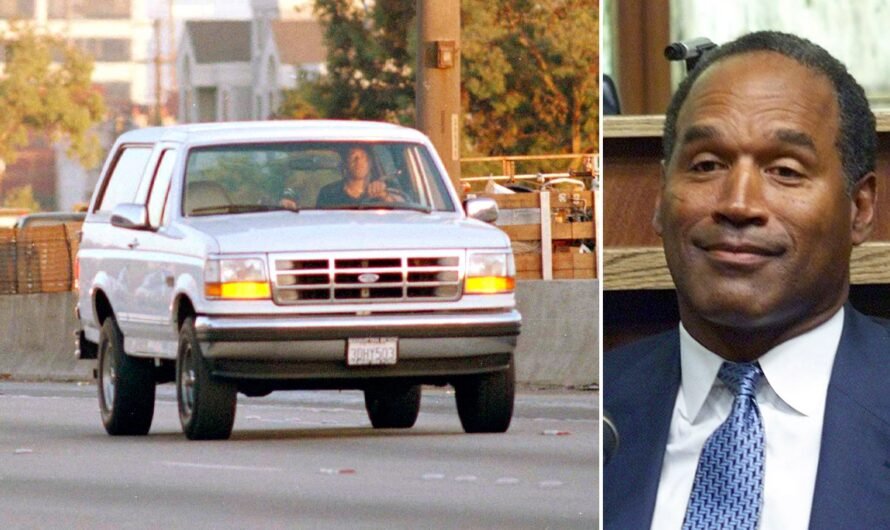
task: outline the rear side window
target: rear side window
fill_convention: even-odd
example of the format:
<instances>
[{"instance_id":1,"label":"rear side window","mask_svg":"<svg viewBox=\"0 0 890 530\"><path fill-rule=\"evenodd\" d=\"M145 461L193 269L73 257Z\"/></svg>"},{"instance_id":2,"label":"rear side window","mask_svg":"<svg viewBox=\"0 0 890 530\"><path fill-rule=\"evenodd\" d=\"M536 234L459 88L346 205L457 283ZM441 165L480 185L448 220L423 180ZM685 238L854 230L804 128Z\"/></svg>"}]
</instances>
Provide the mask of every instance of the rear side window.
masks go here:
<instances>
[{"instance_id":1,"label":"rear side window","mask_svg":"<svg viewBox=\"0 0 890 530\"><path fill-rule=\"evenodd\" d=\"M118 157L95 211L102 212L110 212L117 204L133 202L146 166L152 152L152 148L148 146L140 146L136 147L125 147Z\"/></svg>"}]
</instances>

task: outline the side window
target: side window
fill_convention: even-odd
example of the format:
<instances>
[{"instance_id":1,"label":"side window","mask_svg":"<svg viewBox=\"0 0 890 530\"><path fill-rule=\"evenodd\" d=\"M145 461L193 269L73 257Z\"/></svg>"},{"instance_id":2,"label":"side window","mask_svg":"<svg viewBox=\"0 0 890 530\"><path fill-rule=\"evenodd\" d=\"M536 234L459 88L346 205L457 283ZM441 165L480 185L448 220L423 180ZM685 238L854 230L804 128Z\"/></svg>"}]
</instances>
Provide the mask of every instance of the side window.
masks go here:
<instances>
[{"instance_id":1,"label":"side window","mask_svg":"<svg viewBox=\"0 0 890 530\"><path fill-rule=\"evenodd\" d=\"M160 224L173 172L173 169L176 158L176 152L173 150L165 150L161 153L160 158L150 191L147 205L148 209L149 224L153 227L157 228Z\"/></svg>"},{"instance_id":2,"label":"side window","mask_svg":"<svg viewBox=\"0 0 890 530\"><path fill-rule=\"evenodd\" d=\"M153 148L146 146L125 147L116 162L95 211L104 212L109 212L118 204L130 202L134 200L147 163Z\"/></svg>"}]
</instances>

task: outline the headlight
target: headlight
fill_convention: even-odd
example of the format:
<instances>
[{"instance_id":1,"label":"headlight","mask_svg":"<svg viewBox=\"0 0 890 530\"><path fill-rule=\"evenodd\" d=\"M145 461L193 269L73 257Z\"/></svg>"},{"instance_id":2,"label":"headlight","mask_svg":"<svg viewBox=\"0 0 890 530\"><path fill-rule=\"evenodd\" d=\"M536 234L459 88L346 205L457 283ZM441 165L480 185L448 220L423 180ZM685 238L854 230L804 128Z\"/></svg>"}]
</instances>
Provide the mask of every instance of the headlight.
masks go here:
<instances>
[{"instance_id":1,"label":"headlight","mask_svg":"<svg viewBox=\"0 0 890 530\"><path fill-rule=\"evenodd\" d=\"M465 285L465 294L497 294L513 292L515 287L515 265L512 253L468 253L467 270Z\"/></svg>"},{"instance_id":2,"label":"headlight","mask_svg":"<svg viewBox=\"0 0 890 530\"><path fill-rule=\"evenodd\" d=\"M271 289L267 278L264 260L257 258L250 258L246 259L222 259L210 260L206 262L204 274L205 288L205 296L209 299L237 299L246 300L267 299L271 298Z\"/></svg>"}]
</instances>

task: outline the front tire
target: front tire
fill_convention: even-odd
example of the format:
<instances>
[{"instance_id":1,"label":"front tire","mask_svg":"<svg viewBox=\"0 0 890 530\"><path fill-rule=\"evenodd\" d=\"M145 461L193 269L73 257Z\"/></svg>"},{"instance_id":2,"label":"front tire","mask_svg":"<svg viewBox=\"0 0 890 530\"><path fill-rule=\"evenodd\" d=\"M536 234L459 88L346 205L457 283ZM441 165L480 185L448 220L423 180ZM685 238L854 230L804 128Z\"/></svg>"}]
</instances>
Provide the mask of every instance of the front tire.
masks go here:
<instances>
[{"instance_id":1,"label":"front tire","mask_svg":"<svg viewBox=\"0 0 890 530\"><path fill-rule=\"evenodd\" d=\"M464 378L455 383L455 395L458 414L463 428L466 433L501 433L507 430L511 422L513 410L515 389L515 366L511 358L510 367L500 371Z\"/></svg>"},{"instance_id":2,"label":"front tire","mask_svg":"<svg viewBox=\"0 0 890 530\"><path fill-rule=\"evenodd\" d=\"M372 387L364 390L365 404L368 415L373 427L378 429L383 428L409 428L414 425L419 413L421 398L421 385L396 385L385 387Z\"/></svg>"},{"instance_id":3,"label":"front tire","mask_svg":"<svg viewBox=\"0 0 890 530\"><path fill-rule=\"evenodd\" d=\"M102 324L98 349L98 393L101 417L104 427L109 435L145 435L149 432L153 417L156 386L153 366L151 360L132 357L126 354L123 347L123 336L114 317L109 316Z\"/></svg>"},{"instance_id":4,"label":"front tire","mask_svg":"<svg viewBox=\"0 0 890 530\"><path fill-rule=\"evenodd\" d=\"M191 440L218 440L230 438L235 418L237 395L237 387L233 382L217 379L212 376L195 334L193 317L188 317L181 326L176 367L177 400L181 425L186 437Z\"/></svg>"}]
</instances>

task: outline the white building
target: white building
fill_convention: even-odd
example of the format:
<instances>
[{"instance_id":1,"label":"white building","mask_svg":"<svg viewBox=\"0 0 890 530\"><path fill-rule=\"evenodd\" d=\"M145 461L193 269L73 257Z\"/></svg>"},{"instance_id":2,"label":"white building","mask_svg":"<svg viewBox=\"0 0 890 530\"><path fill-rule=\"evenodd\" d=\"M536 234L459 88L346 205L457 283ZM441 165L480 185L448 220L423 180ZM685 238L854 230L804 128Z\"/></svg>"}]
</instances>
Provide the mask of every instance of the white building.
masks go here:
<instances>
[{"instance_id":1,"label":"white building","mask_svg":"<svg viewBox=\"0 0 890 530\"><path fill-rule=\"evenodd\" d=\"M110 112L109 122L98 128L102 143L107 148L121 130L150 124L157 102L184 121L265 118L277 107L280 89L294 86L299 69L317 73L322 70L326 56L321 41L321 29L312 17L312 0L0 0L0 30L7 30L10 18L32 21L37 28L65 37L94 57L93 81L103 94ZM11 164L3 180L0 195L14 187L30 183L39 196L54 196L57 209L66 210L88 200L98 176L98 168L87 170L65 155L63 146L46 147L39 141L18 164ZM179 103L170 110L171 95L179 97ZM51 148L55 154L46 157L38 152ZM192 24L196 32L186 30Z\"/></svg>"},{"instance_id":2,"label":"white building","mask_svg":"<svg viewBox=\"0 0 890 530\"><path fill-rule=\"evenodd\" d=\"M12 18L32 21L37 27L51 33L63 36L93 57L95 61L93 79L96 85L101 88L109 105L125 107L132 103L143 105L149 104L154 100L153 81L154 32L152 20L149 16L148 4L156 4L151 0L17 0L13 1L0 1L0 30L8 27L7 21Z\"/></svg>"},{"instance_id":3,"label":"white building","mask_svg":"<svg viewBox=\"0 0 890 530\"><path fill-rule=\"evenodd\" d=\"M309 2L279 2L275 0L252 0L253 20L194 20L186 22L180 42L177 58L177 76L179 83L179 122L223 121L253 119L266 119L279 106L281 90L295 87L302 71L311 77L323 73L326 57L321 26L307 14L311 10L297 8ZM281 14L287 14L287 19L280 19Z\"/></svg>"},{"instance_id":4,"label":"white building","mask_svg":"<svg viewBox=\"0 0 890 530\"><path fill-rule=\"evenodd\" d=\"M159 3L151 0L1 0L0 5L0 30L8 30L10 18L31 21L39 30L62 36L94 58L93 82L102 92L112 120L128 117L133 104L147 106L155 102L153 57L155 53L153 20L149 16L149 4ZM54 195L57 207L66 210L88 198L97 177L95 170L87 171L64 156L64 148L53 146L55 157L31 156L40 160L54 160L50 165L41 163L39 167L10 165L4 185L6 189L29 183L41 197ZM113 135L113 123L100 129L103 142ZM40 150L40 141L30 151Z\"/></svg>"}]
</instances>

